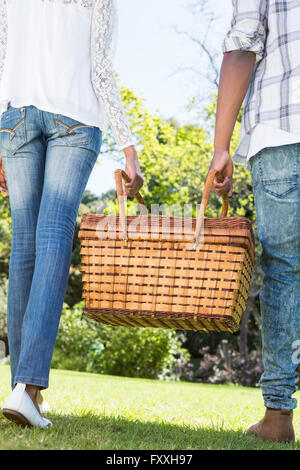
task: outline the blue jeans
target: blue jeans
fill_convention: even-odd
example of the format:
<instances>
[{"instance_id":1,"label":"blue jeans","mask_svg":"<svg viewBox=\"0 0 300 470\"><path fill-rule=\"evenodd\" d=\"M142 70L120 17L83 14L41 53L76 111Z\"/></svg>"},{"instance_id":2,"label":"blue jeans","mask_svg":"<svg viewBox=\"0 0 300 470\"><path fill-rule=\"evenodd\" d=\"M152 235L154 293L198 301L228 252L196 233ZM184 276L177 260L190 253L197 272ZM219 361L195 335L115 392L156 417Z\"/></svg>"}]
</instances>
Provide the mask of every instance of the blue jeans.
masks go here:
<instances>
[{"instance_id":1,"label":"blue jeans","mask_svg":"<svg viewBox=\"0 0 300 470\"><path fill-rule=\"evenodd\" d=\"M12 242L9 269L7 323L11 370L11 387L19 382L38 386L42 389L48 387L50 367L65 294L67 289L76 219L80 203L89 178L100 151L102 134L98 127L88 126L64 115L43 111L32 105L18 108L9 105L7 110L2 114L0 134L0 150L6 175L9 194L12 220Z\"/></svg>"},{"instance_id":2,"label":"blue jeans","mask_svg":"<svg viewBox=\"0 0 300 470\"><path fill-rule=\"evenodd\" d=\"M261 266L265 274L260 297L262 324L262 335L264 372L259 382L266 407L278 409L295 409L298 403L292 396L296 389L297 370L300 360L300 143L263 149L250 159L251 172L259 238L262 246L262 262Z\"/></svg>"}]
</instances>

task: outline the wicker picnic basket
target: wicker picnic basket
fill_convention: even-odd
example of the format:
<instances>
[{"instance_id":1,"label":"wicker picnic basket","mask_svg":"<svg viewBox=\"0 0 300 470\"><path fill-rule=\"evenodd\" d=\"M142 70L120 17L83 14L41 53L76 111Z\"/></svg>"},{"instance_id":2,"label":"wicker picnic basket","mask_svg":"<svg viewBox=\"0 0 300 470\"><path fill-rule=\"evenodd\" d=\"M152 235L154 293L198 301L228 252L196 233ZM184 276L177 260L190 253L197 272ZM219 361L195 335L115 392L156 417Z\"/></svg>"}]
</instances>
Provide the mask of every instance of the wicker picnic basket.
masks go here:
<instances>
[{"instance_id":1,"label":"wicker picnic basket","mask_svg":"<svg viewBox=\"0 0 300 470\"><path fill-rule=\"evenodd\" d=\"M169 217L161 215L148 215L141 194L136 195L141 209L141 215L133 216L125 216L122 177L128 181L128 177L124 171L118 169L115 173L120 215L85 214L82 219L79 234L81 245L81 267L85 305L85 315L99 322L115 326L146 327L154 327L211 332L216 331L236 332L239 328L241 317L245 307L255 261L253 232L249 221L242 217L227 217L228 199L224 196L222 215L218 218L203 218L215 176L220 177L214 170L210 171L207 177L199 214L197 219L191 218Z\"/></svg>"}]
</instances>

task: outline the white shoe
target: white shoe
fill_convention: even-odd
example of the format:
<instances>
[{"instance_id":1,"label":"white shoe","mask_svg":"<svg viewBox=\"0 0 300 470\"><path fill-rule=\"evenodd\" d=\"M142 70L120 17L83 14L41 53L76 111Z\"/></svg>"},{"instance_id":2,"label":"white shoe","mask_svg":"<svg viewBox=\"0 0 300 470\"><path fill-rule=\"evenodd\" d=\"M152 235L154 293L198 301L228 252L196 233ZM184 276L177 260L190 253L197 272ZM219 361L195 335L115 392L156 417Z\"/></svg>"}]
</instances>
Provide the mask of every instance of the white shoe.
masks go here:
<instances>
[{"instance_id":1,"label":"white shoe","mask_svg":"<svg viewBox=\"0 0 300 470\"><path fill-rule=\"evenodd\" d=\"M26 385L18 382L11 394L5 402L3 406L3 413L6 418L20 425L25 426L32 426L44 428L53 426L53 423L49 419L44 418L40 415L30 397L25 389Z\"/></svg>"}]
</instances>

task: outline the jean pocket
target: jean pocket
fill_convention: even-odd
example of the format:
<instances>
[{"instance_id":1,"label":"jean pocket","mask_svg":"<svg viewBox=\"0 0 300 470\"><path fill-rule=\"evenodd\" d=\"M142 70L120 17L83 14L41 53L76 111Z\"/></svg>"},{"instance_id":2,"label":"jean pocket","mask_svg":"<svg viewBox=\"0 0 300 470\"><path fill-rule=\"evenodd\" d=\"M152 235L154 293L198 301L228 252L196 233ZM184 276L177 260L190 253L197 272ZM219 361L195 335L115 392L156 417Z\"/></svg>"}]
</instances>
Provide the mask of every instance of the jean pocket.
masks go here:
<instances>
[{"instance_id":1,"label":"jean pocket","mask_svg":"<svg viewBox=\"0 0 300 470\"><path fill-rule=\"evenodd\" d=\"M270 180L262 180L262 185L265 192L269 194L278 198L283 198L293 191L299 187L299 178L297 174L292 177L286 178L281 178Z\"/></svg>"},{"instance_id":2,"label":"jean pocket","mask_svg":"<svg viewBox=\"0 0 300 470\"><path fill-rule=\"evenodd\" d=\"M57 135L58 139L62 139L64 145L74 146L83 145L90 145L92 141L94 133L94 126L90 126L82 123L74 119L64 115L58 114L54 114L54 116L57 128Z\"/></svg>"},{"instance_id":3,"label":"jean pocket","mask_svg":"<svg viewBox=\"0 0 300 470\"><path fill-rule=\"evenodd\" d=\"M17 108L10 106L2 115L1 119L0 130L0 151L3 156L8 156L13 155L25 144L26 140L25 112L25 108Z\"/></svg>"},{"instance_id":4,"label":"jean pocket","mask_svg":"<svg viewBox=\"0 0 300 470\"><path fill-rule=\"evenodd\" d=\"M259 177L263 190L267 193L278 198L283 198L299 188L299 144L290 144L277 147L265 149L258 153L259 173Z\"/></svg>"}]
</instances>

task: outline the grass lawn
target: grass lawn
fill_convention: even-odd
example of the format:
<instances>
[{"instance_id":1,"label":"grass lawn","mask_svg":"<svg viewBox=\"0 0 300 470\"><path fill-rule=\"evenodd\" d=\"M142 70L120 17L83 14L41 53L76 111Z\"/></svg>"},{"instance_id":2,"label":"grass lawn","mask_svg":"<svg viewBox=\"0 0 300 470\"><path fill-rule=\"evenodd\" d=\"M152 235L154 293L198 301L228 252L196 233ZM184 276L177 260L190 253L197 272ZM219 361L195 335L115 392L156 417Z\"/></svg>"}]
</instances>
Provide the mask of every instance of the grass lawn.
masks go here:
<instances>
[{"instance_id":1,"label":"grass lawn","mask_svg":"<svg viewBox=\"0 0 300 470\"><path fill-rule=\"evenodd\" d=\"M22 428L10 422L1 414L0 419L0 449L52 449L117 450L148 449L152 450L241 449L300 449L300 412L296 409L294 420L298 442L294 445L269 443L245 434L248 425L262 417L264 410L260 390L233 386L209 385L159 381L118 377L58 370L51 370L50 386L43 394L53 410L47 416L54 422L53 429ZM10 375L9 366L3 364L0 368L0 407L10 392ZM296 395L300 403L300 391Z\"/></svg>"}]
</instances>

